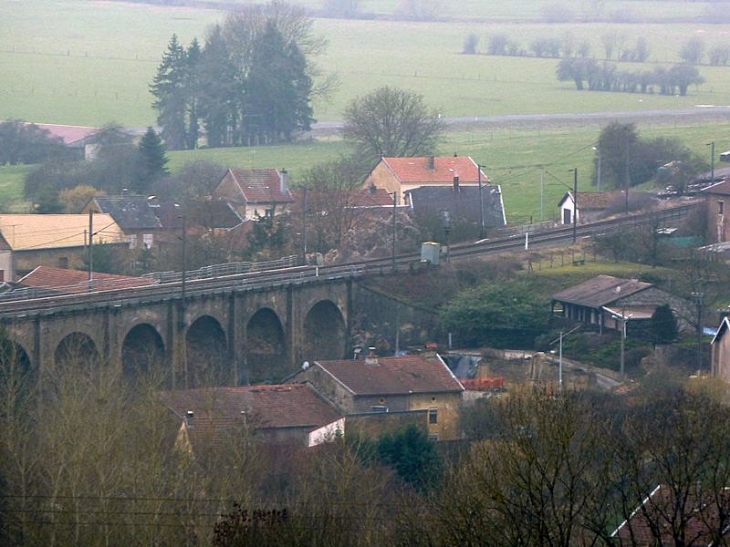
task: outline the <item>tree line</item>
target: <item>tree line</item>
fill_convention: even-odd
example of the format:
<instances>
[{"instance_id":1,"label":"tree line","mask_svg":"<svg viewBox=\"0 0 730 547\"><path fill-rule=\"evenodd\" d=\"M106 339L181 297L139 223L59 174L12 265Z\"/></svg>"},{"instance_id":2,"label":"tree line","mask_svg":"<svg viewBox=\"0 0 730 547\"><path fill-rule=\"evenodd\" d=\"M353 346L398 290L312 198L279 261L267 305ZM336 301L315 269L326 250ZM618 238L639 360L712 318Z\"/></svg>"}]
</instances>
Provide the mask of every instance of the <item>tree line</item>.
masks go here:
<instances>
[{"instance_id":1,"label":"tree line","mask_svg":"<svg viewBox=\"0 0 730 547\"><path fill-rule=\"evenodd\" d=\"M326 42L312 35L312 21L301 8L276 0L264 6L251 6L229 14L222 25L215 25L209 30L202 46L196 38L185 48L174 34L169 42L150 87L163 140L169 149L191 149L197 147L202 135L209 147L237 146L288 141L299 131L308 130L313 122L311 102L314 95L327 93L335 82L335 78L324 78L317 87L312 82L320 74L310 58L323 51Z\"/></svg>"},{"instance_id":2,"label":"tree line","mask_svg":"<svg viewBox=\"0 0 730 547\"><path fill-rule=\"evenodd\" d=\"M635 93L657 93L663 95L677 95L686 96L689 86L704 83L704 79L699 73L696 67L688 64L676 64L668 68L659 66L650 71L641 71L635 72L619 69L615 63L601 62L588 58L564 58L559 63L556 74L559 81L574 81L577 90L605 91Z\"/></svg>"},{"instance_id":3,"label":"tree line","mask_svg":"<svg viewBox=\"0 0 730 547\"><path fill-rule=\"evenodd\" d=\"M27 367L17 366L11 346L3 342L0 391L0 542L10 545L322 545L364 547L375 545L492 545L496 546L533 545L613 545L612 532L649 498L642 515L653 541L666 545L696 545L698 507L711 545L721 545L730 521L730 500L725 492L730 479L730 410L711 389L683 389L669 370L660 370L628 396L587 392L568 392L552 395L540 389L515 390L509 397L484 398L464 409L462 426L466 440L452 445L434 444L423 431L411 428L374 438L336 437L316 450L259 443L253 422L220 434L214 442L197 444L193 453L175 444L179 422L157 398L153 373L133 385L126 384L108 367L69 364L61 370L44 370L43 390L33 388L37 379ZM662 500L649 499L658 485L664 489ZM636 536L621 545L642 545Z\"/></svg>"}]
</instances>

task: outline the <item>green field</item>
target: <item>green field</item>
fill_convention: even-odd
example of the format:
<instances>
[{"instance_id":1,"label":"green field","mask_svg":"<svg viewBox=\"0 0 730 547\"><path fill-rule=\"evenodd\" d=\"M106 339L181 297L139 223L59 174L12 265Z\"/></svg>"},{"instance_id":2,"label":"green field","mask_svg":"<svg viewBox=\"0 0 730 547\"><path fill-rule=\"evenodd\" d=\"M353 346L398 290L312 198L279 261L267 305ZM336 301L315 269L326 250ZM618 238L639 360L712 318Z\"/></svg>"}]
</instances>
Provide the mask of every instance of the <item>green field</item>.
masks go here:
<instances>
[{"instance_id":1,"label":"green field","mask_svg":"<svg viewBox=\"0 0 730 547\"><path fill-rule=\"evenodd\" d=\"M455 6L444 3L444 15L456 18L452 21L421 23L392 20L350 20L316 19L315 30L329 40L329 50L317 61L325 73L338 73L342 84L329 103L316 102L314 115L321 120L340 119L343 106L354 97L386 83L422 92L428 103L448 116L677 108L700 104L722 104L730 102L730 70L701 67L707 83L686 97L576 92L570 83L558 83L554 76L557 60L514 57L467 56L460 53L464 38L472 32L481 38L482 48L491 34L504 33L527 49L534 38L572 36L575 43L589 41L593 56L602 57L601 35L615 32L629 48L640 35L648 39L652 62L676 62L678 48L691 37L702 36L707 48L726 41L723 25L673 24L544 24L536 21L542 2L517 2L525 11L509 9L513 20L534 20L518 24L504 20L508 3L471 1ZM171 34L176 33L185 44L195 36L203 39L207 26L224 18L223 11L77 0L0 0L0 117L57 123L93 125L114 121L131 126L145 126L155 123L148 87ZM611 8L626 4L634 11L661 4L661 13L703 9L704 3L668 2L609 2ZM363 2L363 11L388 6L394 9L398 1ZM318 8L321 2L299 2Z\"/></svg>"},{"instance_id":2,"label":"green field","mask_svg":"<svg viewBox=\"0 0 730 547\"><path fill-rule=\"evenodd\" d=\"M690 108L699 104L730 105L730 68L700 67L707 82L684 97L576 91L571 83L555 80L557 60L460 54L464 38L472 32L479 36L481 49L492 34L504 33L527 49L534 38L571 36L575 44L587 41L595 58L603 56L602 35L614 32L628 48L641 36L649 41L651 62L676 63L679 48L691 37L702 36L707 49L726 41L725 26L690 23L679 19L700 16L710 4L699 2L649 2L609 0L604 17L618 11L675 22L634 24L591 23L547 24L540 21L544 3L536 0L440 2L445 21L420 23L381 17L396 13L401 0L361 0L362 11L382 18L356 20L315 19L315 30L329 40L329 49L317 61L325 73L338 73L341 85L329 102L317 101L314 113L319 120L338 120L347 101L385 83L417 91L444 116L476 116ZM86 0L0 0L0 119L17 118L41 122L93 125L114 121L129 126L146 126L156 122L148 87L171 34L176 33L185 44L196 36L203 39L206 27L224 18L223 11ZM592 156L600 126L592 123L583 128L530 130L467 130L449 135L442 152L468 154L487 166L489 176L503 187L508 215L513 222L553 217L558 198L572 182L571 168L578 167L580 189L588 189ZM202 157L227 165L288 167L295 181L303 169L346 152L345 144L334 140L263 148L207 150L171 154L171 168L175 170L191 158ZM730 130L721 124L702 126L660 126L639 128L645 136L678 136L700 154L708 154L704 143L714 140L719 150L730 149ZM5 208L23 209L18 185L26 168L0 168L0 197ZM588 3L576 0L566 4L580 16ZM321 0L297 0L298 4L321 10ZM539 188L542 165L546 174L541 208ZM632 70L651 69L652 63L629 65Z\"/></svg>"}]
</instances>

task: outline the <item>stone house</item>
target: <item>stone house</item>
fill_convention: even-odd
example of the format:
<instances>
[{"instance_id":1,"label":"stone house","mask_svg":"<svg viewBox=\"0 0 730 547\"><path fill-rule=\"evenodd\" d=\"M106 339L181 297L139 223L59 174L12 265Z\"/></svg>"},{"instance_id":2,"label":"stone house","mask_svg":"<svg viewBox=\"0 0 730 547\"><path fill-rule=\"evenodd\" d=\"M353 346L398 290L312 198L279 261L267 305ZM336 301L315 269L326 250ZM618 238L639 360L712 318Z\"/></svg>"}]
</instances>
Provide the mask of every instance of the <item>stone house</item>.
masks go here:
<instances>
[{"instance_id":1,"label":"stone house","mask_svg":"<svg viewBox=\"0 0 730 547\"><path fill-rule=\"evenodd\" d=\"M712 185L702 191L706 204L707 233L712 243L724 243L730 241L730 210L725 210L730 207L730 179L725 180Z\"/></svg>"},{"instance_id":2,"label":"stone house","mask_svg":"<svg viewBox=\"0 0 730 547\"><path fill-rule=\"evenodd\" d=\"M730 384L730 336L727 334L730 329L730 321L726 315L722 320L711 342L712 351L711 364L712 375L719 378Z\"/></svg>"},{"instance_id":3,"label":"stone house","mask_svg":"<svg viewBox=\"0 0 730 547\"><path fill-rule=\"evenodd\" d=\"M367 357L351 360L316 361L295 375L291 381L309 383L348 418L355 415L361 418L372 415L376 421L386 419L381 415L387 413L401 420L410 412L411 418L425 425L431 438L438 440L454 440L460 437L460 416L463 388L461 384L438 354L434 353L388 357L377 357L372 352Z\"/></svg>"}]
</instances>

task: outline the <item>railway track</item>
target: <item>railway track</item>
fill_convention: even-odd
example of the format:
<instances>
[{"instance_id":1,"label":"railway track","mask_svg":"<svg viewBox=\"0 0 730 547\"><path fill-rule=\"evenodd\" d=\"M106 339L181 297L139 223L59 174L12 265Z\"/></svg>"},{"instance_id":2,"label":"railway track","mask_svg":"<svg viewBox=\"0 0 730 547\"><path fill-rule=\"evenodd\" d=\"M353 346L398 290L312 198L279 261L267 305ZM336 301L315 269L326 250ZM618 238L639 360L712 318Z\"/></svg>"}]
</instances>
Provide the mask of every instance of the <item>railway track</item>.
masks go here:
<instances>
[{"instance_id":1,"label":"railway track","mask_svg":"<svg viewBox=\"0 0 730 547\"><path fill-rule=\"evenodd\" d=\"M262 290L278 286L308 283L320 283L343 278L354 278L397 271L406 271L416 262L420 262L420 253L411 253L393 257L374 259L344 265L322 266L300 265L277 267L265 270L221 275L185 280L185 299L195 298L208 294ZM449 260L462 260L524 249L526 238L530 248L544 248L571 243L574 238L583 239L626 227L640 227L649 224L656 224L665 227L686 217L698 204L694 202L660 211L614 218L576 226L557 227L550 230L532 232L528 226L520 233L487 239L472 243L450 246ZM182 302L183 283L180 279L146 286L95 291L79 294L56 294L24 299L0 300L0 319L23 318L29 315L46 315L95 308L111 308L143 304L147 302L173 301Z\"/></svg>"}]
</instances>

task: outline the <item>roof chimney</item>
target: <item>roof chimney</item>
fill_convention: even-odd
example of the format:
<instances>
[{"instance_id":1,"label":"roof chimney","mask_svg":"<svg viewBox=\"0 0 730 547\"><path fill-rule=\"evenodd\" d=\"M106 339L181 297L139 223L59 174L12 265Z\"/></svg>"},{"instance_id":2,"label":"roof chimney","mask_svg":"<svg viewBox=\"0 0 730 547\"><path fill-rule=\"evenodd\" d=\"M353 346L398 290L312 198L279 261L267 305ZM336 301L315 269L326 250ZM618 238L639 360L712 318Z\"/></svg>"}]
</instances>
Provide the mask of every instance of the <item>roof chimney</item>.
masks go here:
<instances>
[{"instance_id":1,"label":"roof chimney","mask_svg":"<svg viewBox=\"0 0 730 547\"><path fill-rule=\"evenodd\" d=\"M365 359L365 365L369 365L373 366L379 364L377 355L375 351L375 347L370 346L368 350L368 354Z\"/></svg>"},{"instance_id":2,"label":"roof chimney","mask_svg":"<svg viewBox=\"0 0 730 547\"><path fill-rule=\"evenodd\" d=\"M280 181L280 190L282 194L289 194L288 179L288 171L285 169L281 169L279 173Z\"/></svg>"},{"instance_id":3,"label":"roof chimney","mask_svg":"<svg viewBox=\"0 0 730 547\"><path fill-rule=\"evenodd\" d=\"M455 193L459 193L460 189L459 184L459 175L454 175L453 178L453 189Z\"/></svg>"},{"instance_id":4,"label":"roof chimney","mask_svg":"<svg viewBox=\"0 0 730 547\"><path fill-rule=\"evenodd\" d=\"M185 423L188 428L192 428L194 425L194 412L190 410L189 409L186 413L185 418Z\"/></svg>"},{"instance_id":5,"label":"roof chimney","mask_svg":"<svg viewBox=\"0 0 730 547\"><path fill-rule=\"evenodd\" d=\"M428 156L427 161L428 169L430 170L434 170L435 168L435 157L433 156Z\"/></svg>"},{"instance_id":6,"label":"roof chimney","mask_svg":"<svg viewBox=\"0 0 730 547\"><path fill-rule=\"evenodd\" d=\"M369 185L369 190L370 194L375 194L377 190L377 189L375 185L371 183L370 187Z\"/></svg>"}]
</instances>

